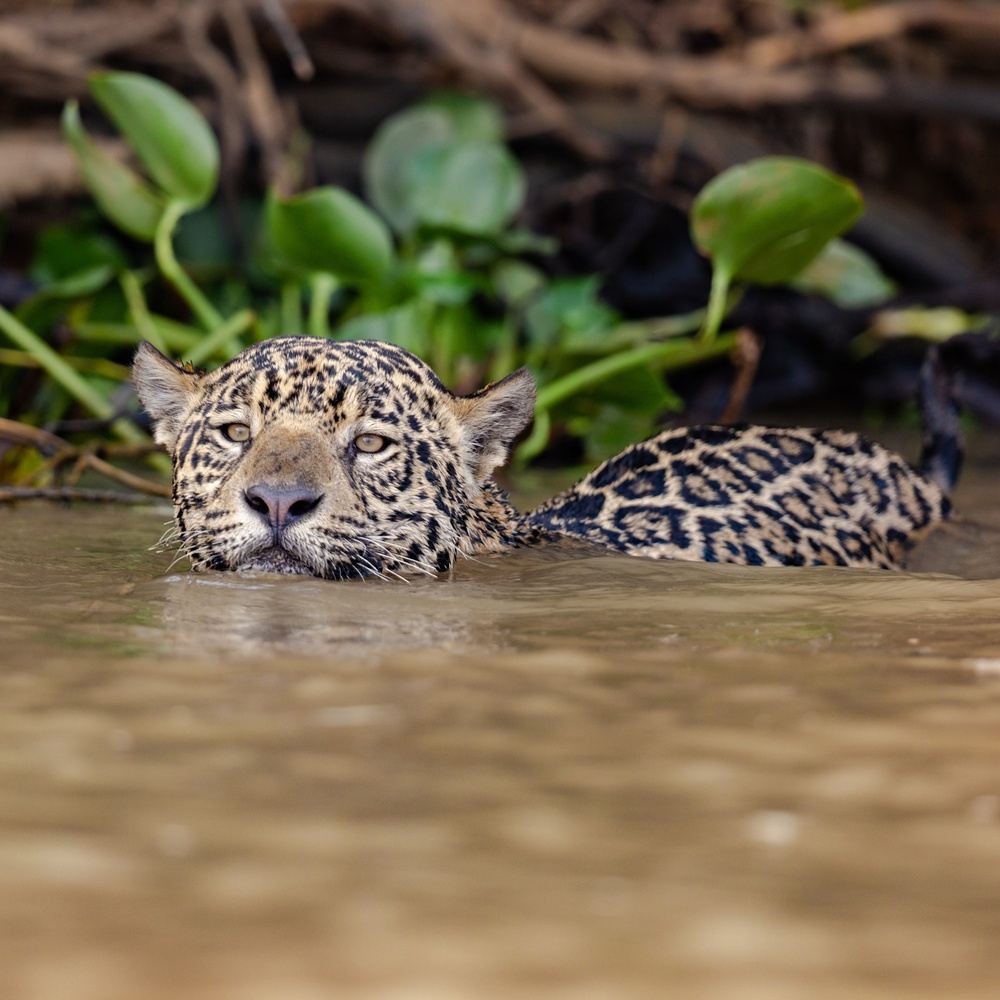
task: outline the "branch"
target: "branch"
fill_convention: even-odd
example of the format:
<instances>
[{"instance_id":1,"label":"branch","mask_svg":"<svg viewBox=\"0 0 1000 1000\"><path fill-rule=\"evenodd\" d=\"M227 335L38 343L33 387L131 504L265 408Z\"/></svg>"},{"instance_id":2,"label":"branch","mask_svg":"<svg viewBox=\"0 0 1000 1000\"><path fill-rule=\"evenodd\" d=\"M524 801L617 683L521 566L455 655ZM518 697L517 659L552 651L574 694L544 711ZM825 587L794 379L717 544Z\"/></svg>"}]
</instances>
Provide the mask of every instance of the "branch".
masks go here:
<instances>
[{"instance_id":1,"label":"branch","mask_svg":"<svg viewBox=\"0 0 1000 1000\"><path fill-rule=\"evenodd\" d=\"M93 489L70 487L48 488L20 487L0 487L0 503L15 503L23 500L38 499L67 502L77 501L128 504L144 504L149 502L144 496L133 493L123 493L111 490Z\"/></svg>"},{"instance_id":2,"label":"branch","mask_svg":"<svg viewBox=\"0 0 1000 1000\"><path fill-rule=\"evenodd\" d=\"M758 69L771 69L852 48L887 40L915 30L928 28L969 30L1000 38L1000 10L954 3L950 0L910 0L902 3L886 4L854 11L836 13L823 18L810 28L772 34L751 42L739 49L739 54L746 63Z\"/></svg>"},{"instance_id":3,"label":"branch","mask_svg":"<svg viewBox=\"0 0 1000 1000\"><path fill-rule=\"evenodd\" d=\"M372 0L372 8L390 18L408 36L421 35L447 53L454 53L456 35L460 44L472 43L484 53L497 50L547 80L594 90L653 89L675 103L699 109L752 109L764 105L885 106L902 113L966 115L980 120L1000 121L1000 94L995 87L931 82L915 76L885 74L863 68L761 69L730 55L704 57L668 54L582 36L521 17L503 0L426 0L418 5L405 0ZM329 7L353 7L344 0L308 0ZM991 25L1000 14L988 11ZM960 19L954 13L948 17L952 25ZM934 8L943 12L947 3Z\"/></svg>"},{"instance_id":4,"label":"branch","mask_svg":"<svg viewBox=\"0 0 1000 1000\"><path fill-rule=\"evenodd\" d=\"M42 429L0 417L0 439L20 445L31 447L45 455L54 456L54 466L75 459L80 470L89 468L105 477L146 495L169 498L172 494L169 487L118 468L89 451L77 448L62 438Z\"/></svg>"}]
</instances>

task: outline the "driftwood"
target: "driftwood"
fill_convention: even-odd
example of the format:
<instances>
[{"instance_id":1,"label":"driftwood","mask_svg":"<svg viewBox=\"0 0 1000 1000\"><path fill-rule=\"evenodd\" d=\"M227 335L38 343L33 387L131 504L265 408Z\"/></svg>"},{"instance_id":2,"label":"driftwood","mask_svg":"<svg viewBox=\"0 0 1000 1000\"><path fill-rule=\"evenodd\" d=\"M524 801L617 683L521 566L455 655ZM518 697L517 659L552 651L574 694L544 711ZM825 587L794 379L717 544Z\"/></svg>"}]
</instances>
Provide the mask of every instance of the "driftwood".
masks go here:
<instances>
[{"instance_id":1,"label":"driftwood","mask_svg":"<svg viewBox=\"0 0 1000 1000\"><path fill-rule=\"evenodd\" d=\"M14 487L0 486L0 503L15 503L23 501L40 499L59 502L92 502L137 505L150 503L149 499L141 494L120 492L111 490L71 487L42 488L38 487Z\"/></svg>"},{"instance_id":2,"label":"driftwood","mask_svg":"<svg viewBox=\"0 0 1000 1000\"><path fill-rule=\"evenodd\" d=\"M171 494L169 487L119 468L98 455L95 448L78 448L51 432L16 421L0 418L0 441L33 448L49 458L38 474L51 474L72 463L65 487L56 488L31 486L17 488L5 499L24 499L30 496L45 496L56 499L115 499L111 496L96 496L107 491L79 490L76 485L83 473L89 470L143 495L169 498ZM133 446L130 453L136 452Z\"/></svg>"}]
</instances>

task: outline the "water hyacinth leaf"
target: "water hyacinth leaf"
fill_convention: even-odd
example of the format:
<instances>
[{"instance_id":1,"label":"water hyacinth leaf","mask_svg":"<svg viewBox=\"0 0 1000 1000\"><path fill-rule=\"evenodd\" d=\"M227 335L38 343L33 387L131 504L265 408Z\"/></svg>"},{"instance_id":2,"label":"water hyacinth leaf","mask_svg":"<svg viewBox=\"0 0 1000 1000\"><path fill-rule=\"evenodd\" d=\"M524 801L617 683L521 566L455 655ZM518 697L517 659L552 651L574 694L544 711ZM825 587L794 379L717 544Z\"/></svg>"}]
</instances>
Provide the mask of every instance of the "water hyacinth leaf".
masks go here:
<instances>
[{"instance_id":1,"label":"water hyacinth leaf","mask_svg":"<svg viewBox=\"0 0 1000 1000\"><path fill-rule=\"evenodd\" d=\"M668 410L676 410L684 403L652 367L630 369L613 376L595 386L589 395L593 400L614 405L623 411L634 412L653 416Z\"/></svg>"},{"instance_id":2,"label":"water hyacinth leaf","mask_svg":"<svg viewBox=\"0 0 1000 1000\"><path fill-rule=\"evenodd\" d=\"M83 268L75 273L50 281L37 293L20 304L15 313L18 319L30 326L43 329L52 327L67 311L67 299L70 313L90 307L91 296L95 296L107 287L118 271L108 265L100 264Z\"/></svg>"},{"instance_id":3,"label":"water hyacinth leaf","mask_svg":"<svg viewBox=\"0 0 1000 1000\"><path fill-rule=\"evenodd\" d=\"M76 299L91 295L103 288L115 276L116 270L108 265L98 265L85 268L74 273L48 283L37 295L36 299Z\"/></svg>"},{"instance_id":4,"label":"water hyacinth leaf","mask_svg":"<svg viewBox=\"0 0 1000 1000\"><path fill-rule=\"evenodd\" d=\"M417 251L414 262L414 268L422 274L430 274L450 272L461 269L461 264L456 246L449 240L443 237L430 240Z\"/></svg>"},{"instance_id":5,"label":"water hyacinth leaf","mask_svg":"<svg viewBox=\"0 0 1000 1000\"><path fill-rule=\"evenodd\" d=\"M860 216L864 205L855 185L812 163L791 157L765 157L727 170L706 185L695 200L692 213L692 238L700 250L712 258L714 268L729 279L767 285L787 282L806 267L830 240L847 229Z\"/></svg>"},{"instance_id":6,"label":"water hyacinth leaf","mask_svg":"<svg viewBox=\"0 0 1000 1000\"><path fill-rule=\"evenodd\" d=\"M427 148L416 156L411 166L413 181L411 191L412 205L418 221L424 225L469 234L495 234L503 230L520 208L524 195L524 180L519 164L502 145L485 142L458 142Z\"/></svg>"},{"instance_id":7,"label":"water hyacinth leaf","mask_svg":"<svg viewBox=\"0 0 1000 1000\"><path fill-rule=\"evenodd\" d=\"M164 202L140 176L95 144L86 133L80 121L78 105L74 100L66 104L62 118L63 133L74 152L85 183L104 215L121 230L140 240L152 241L164 210Z\"/></svg>"},{"instance_id":8,"label":"water hyacinth leaf","mask_svg":"<svg viewBox=\"0 0 1000 1000\"><path fill-rule=\"evenodd\" d=\"M191 102L162 82L140 74L114 72L95 74L90 78L90 88L96 100L118 127L149 175L169 197L193 207L206 203L213 194L218 180L219 152L215 137L204 118Z\"/></svg>"},{"instance_id":9,"label":"water hyacinth leaf","mask_svg":"<svg viewBox=\"0 0 1000 1000\"><path fill-rule=\"evenodd\" d=\"M545 287L546 277L539 269L516 259L500 259L492 269L491 276L494 289L498 297L509 305L515 307L524 306Z\"/></svg>"},{"instance_id":10,"label":"water hyacinth leaf","mask_svg":"<svg viewBox=\"0 0 1000 1000\"><path fill-rule=\"evenodd\" d=\"M485 290L487 284L480 276L459 271L448 273L434 273L422 274L415 271L410 281L421 297L442 305L457 305L470 301L477 292Z\"/></svg>"},{"instance_id":11,"label":"water hyacinth leaf","mask_svg":"<svg viewBox=\"0 0 1000 1000\"><path fill-rule=\"evenodd\" d=\"M363 163L363 177L367 196L396 232L405 233L413 229L418 221L414 203L414 189L419 180L413 169L415 158L426 149L446 144L454 138L454 127L447 113L439 108L424 106L407 110L392 116L380 126L366 151Z\"/></svg>"},{"instance_id":12,"label":"water hyacinth leaf","mask_svg":"<svg viewBox=\"0 0 1000 1000\"><path fill-rule=\"evenodd\" d=\"M514 228L488 238L499 252L513 255L526 254L536 254L549 257L559 251L559 242L553 238L539 235L524 229Z\"/></svg>"},{"instance_id":13,"label":"water hyacinth leaf","mask_svg":"<svg viewBox=\"0 0 1000 1000\"><path fill-rule=\"evenodd\" d=\"M370 339L387 341L419 355L425 354L428 348L431 319L434 313L434 304L422 299L414 299L382 312L356 316L343 323L338 330L338 336L342 339Z\"/></svg>"},{"instance_id":14,"label":"water hyacinth leaf","mask_svg":"<svg viewBox=\"0 0 1000 1000\"><path fill-rule=\"evenodd\" d=\"M601 341L610 329L616 325L618 318L617 313L599 299L600 280L596 275L554 280L535 297L526 310L526 332L531 343L552 347L557 344L565 348L577 342Z\"/></svg>"},{"instance_id":15,"label":"water hyacinth leaf","mask_svg":"<svg viewBox=\"0 0 1000 1000\"><path fill-rule=\"evenodd\" d=\"M580 416L566 421L566 428L583 439L587 461L593 463L604 461L634 442L644 440L656 431L650 415L622 409L613 405L599 407L591 416Z\"/></svg>"},{"instance_id":16,"label":"water hyacinth leaf","mask_svg":"<svg viewBox=\"0 0 1000 1000\"><path fill-rule=\"evenodd\" d=\"M327 273L347 281L376 282L384 279L395 261L390 234L384 223L359 200L345 190L325 186L285 200L270 195L265 209L268 240L283 260L302 273Z\"/></svg>"},{"instance_id":17,"label":"water hyacinth leaf","mask_svg":"<svg viewBox=\"0 0 1000 1000\"><path fill-rule=\"evenodd\" d=\"M431 95L424 103L423 107L433 108L443 112L450 119L454 137L463 140L494 142L501 142L504 137L504 127L502 115L495 103L471 94L455 91L441 91Z\"/></svg>"},{"instance_id":18,"label":"water hyacinth leaf","mask_svg":"<svg viewBox=\"0 0 1000 1000\"><path fill-rule=\"evenodd\" d=\"M178 224L173 240L176 257L186 266L234 270L239 267L240 257L230 232L226 208L218 201L185 215ZM243 198L236 207L241 230L247 233L258 233L260 226L262 203Z\"/></svg>"},{"instance_id":19,"label":"water hyacinth leaf","mask_svg":"<svg viewBox=\"0 0 1000 1000\"><path fill-rule=\"evenodd\" d=\"M428 300L447 305L461 304L468 301L476 292L487 289L487 283L484 277L464 269L454 246L448 239L435 239L418 254L408 275L409 284Z\"/></svg>"},{"instance_id":20,"label":"water hyacinth leaf","mask_svg":"<svg viewBox=\"0 0 1000 1000\"><path fill-rule=\"evenodd\" d=\"M910 337L920 338L935 343L940 343L960 334L985 329L989 324L989 316L970 313L955 307L929 307L915 306L907 308L882 310L876 313L867 335L878 340L889 340Z\"/></svg>"},{"instance_id":21,"label":"water hyacinth leaf","mask_svg":"<svg viewBox=\"0 0 1000 1000\"><path fill-rule=\"evenodd\" d=\"M115 241L108 234L93 229L57 224L44 228L38 236L29 272L34 279L44 286L76 275L83 271L106 266L113 271L123 270L127 265L126 257Z\"/></svg>"},{"instance_id":22,"label":"water hyacinth leaf","mask_svg":"<svg viewBox=\"0 0 1000 1000\"><path fill-rule=\"evenodd\" d=\"M791 281L791 286L799 291L822 295L843 308L864 308L881 304L895 294L896 286L882 271L872 257L859 248L841 239L833 239L808 266Z\"/></svg>"}]
</instances>

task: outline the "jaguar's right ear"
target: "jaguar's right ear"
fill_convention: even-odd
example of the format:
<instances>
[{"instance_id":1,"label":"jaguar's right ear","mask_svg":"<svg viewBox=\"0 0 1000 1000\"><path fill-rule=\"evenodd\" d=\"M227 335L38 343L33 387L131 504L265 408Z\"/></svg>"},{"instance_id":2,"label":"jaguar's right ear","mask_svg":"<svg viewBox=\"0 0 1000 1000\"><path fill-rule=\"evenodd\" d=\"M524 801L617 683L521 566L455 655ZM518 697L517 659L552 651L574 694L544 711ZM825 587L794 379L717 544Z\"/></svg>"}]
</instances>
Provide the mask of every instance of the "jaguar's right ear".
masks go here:
<instances>
[{"instance_id":1,"label":"jaguar's right ear","mask_svg":"<svg viewBox=\"0 0 1000 1000\"><path fill-rule=\"evenodd\" d=\"M153 421L155 440L169 451L173 449L185 416L197 399L203 374L191 368L180 366L168 358L147 341L143 341L138 348L132 367L132 380L142 405Z\"/></svg>"}]
</instances>

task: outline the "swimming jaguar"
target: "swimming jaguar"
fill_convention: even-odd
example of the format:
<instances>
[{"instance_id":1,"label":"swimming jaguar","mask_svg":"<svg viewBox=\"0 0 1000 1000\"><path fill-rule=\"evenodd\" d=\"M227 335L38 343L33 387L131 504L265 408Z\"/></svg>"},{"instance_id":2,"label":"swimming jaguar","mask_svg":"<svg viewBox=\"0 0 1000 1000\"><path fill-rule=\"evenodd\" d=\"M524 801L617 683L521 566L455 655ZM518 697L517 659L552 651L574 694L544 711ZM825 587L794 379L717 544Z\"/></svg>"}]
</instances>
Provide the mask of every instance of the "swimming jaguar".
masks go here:
<instances>
[{"instance_id":1,"label":"swimming jaguar","mask_svg":"<svg viewBox=\"0 0 1000 1000\"><path fill-rule=\"evenodd\" d=\"M457 559L565 538L581 540L631 556L771 566L808 565L901 568L910 547L950 514L947 491L953 483L959 459L951 427L929 434L921 474L896 454L851 432L796 428L709 425L667 430L616 455L567 490L527 513L518 513L492 477L534 415L535 384L526 368L466 397L452 394L422 360L390 343L283 336L255 344L210 374L174 362L144 342L132 368L139 397L154 424L155 439L172 454L174 512L179 536L195 569L258 571L311 575L336 580L370 577L398 578L449 571Z\"/></svg>"}]
</instances>

